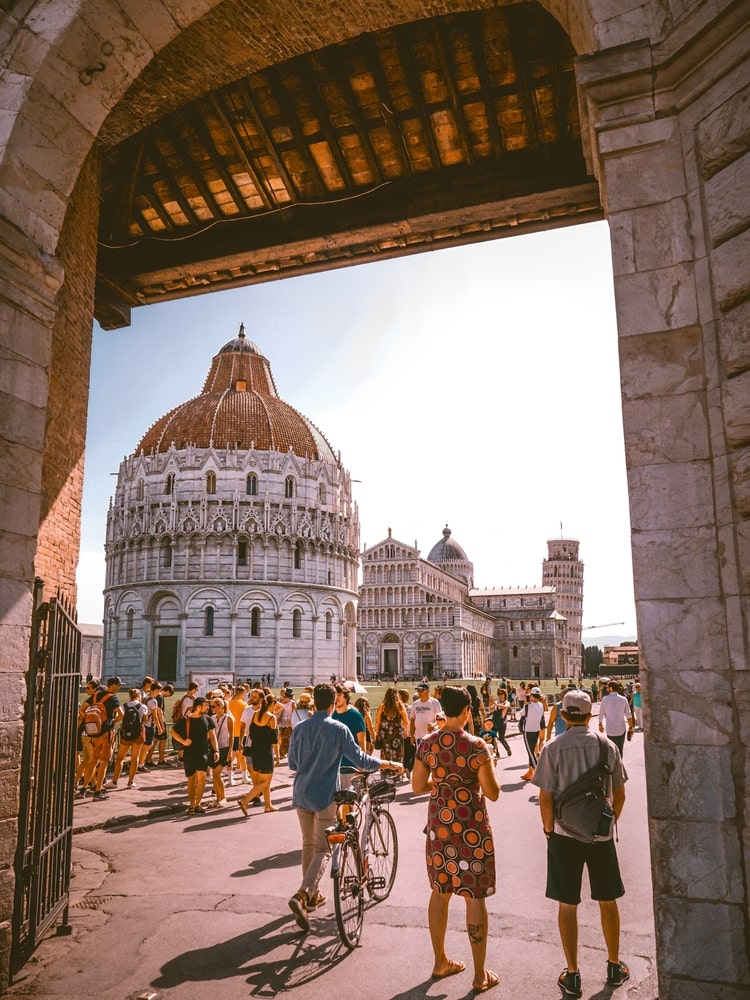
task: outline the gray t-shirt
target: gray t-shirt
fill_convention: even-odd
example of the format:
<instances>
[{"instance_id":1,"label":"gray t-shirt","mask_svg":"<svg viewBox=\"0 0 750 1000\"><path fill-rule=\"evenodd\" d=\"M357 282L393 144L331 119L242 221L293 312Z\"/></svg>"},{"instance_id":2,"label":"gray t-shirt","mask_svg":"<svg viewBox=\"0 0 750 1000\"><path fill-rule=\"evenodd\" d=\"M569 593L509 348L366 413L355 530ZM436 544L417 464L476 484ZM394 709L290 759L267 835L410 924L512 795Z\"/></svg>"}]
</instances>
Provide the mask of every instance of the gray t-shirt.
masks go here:
<instances>
[{"instance_id":1,"label":"gray t-shirt","mask_svg":"<svg viewBox=\"0 0 750 1000\"><path fill-rule=\"evenodd\" d=\"M568 729L553 741L545 745L540 755L532 781L535 785L552 794L555 799L573 782L584 773L599 762L600 746L598 735L590 731L587 726L577 725ZM613 789L624 785L628 777L617 747L608 739L608 764L612 772L609 782L609 795L611 799ZM571 836L555 822L554 832L564 836ZM608 839L615 835L613 830Z\"/></svg>"}]
</instances>

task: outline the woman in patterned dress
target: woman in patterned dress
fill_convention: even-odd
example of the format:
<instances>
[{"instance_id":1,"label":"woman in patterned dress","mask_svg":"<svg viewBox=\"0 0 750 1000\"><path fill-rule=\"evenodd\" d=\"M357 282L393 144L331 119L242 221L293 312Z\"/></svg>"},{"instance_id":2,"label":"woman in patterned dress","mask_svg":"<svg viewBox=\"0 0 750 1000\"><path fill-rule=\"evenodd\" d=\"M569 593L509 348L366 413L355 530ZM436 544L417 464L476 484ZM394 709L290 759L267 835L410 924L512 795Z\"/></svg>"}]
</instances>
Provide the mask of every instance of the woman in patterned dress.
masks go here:
<instances>
[{"instance_id":1,"label":"woman in patterned dress","mask_svg":"<svg viewBox=\"0 0 750 1000\"><path fill-rule=\"evenodd\" d=\"M446 718L445 724L420 742L412 776L412 787L415 795L430 791L426 832L426 854L428 875L432 890L428 910L430 933L435 958L432 976L436 980L462 972L466 965L449 958L444 949L450 899L453 894L464 897L466 905L466 923L471 945L474 970L473 986L474 992L483 992L498 984L498 976L485 967L488 926L486 897L495 893L495 860L492 833L484 798L496 801L500 791L492 764L491 754L485 742L467 731L471 710L471 699L465 688L445 687L440 698Z\"/></svg>"},{"instance_id":2,"label":"woman in patterned dress","mask_svg":"<svg viewBox=\"0 0 750 1000\"><path fill-rule=\"evenodd\" d=\"M375 734L375 741L381 751L382 757L393 761L402 762L404 755L404 739L409 730L409 721L403 704L394 688L388 687L385 693L384 701L378 708L374 730Z\"/></svg>"}]
</instances>

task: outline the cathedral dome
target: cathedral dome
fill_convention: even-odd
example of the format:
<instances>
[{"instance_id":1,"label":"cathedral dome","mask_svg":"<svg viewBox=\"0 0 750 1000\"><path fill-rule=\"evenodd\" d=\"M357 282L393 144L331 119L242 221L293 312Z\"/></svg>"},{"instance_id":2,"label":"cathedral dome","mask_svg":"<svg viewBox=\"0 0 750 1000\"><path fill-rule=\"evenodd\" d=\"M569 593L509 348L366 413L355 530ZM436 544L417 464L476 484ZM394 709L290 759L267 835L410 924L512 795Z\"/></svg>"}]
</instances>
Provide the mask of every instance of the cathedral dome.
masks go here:
<instances>
[{"instance_id":1,"label":"cathedral dome","mask_svg":"<svg viewBox=\"0 0 750 1000\"><path fill-rule=\"evenodd\" d=\"M290 450L299 457L336 463L332 449L321 432L303 415L279 398L268 361L253 342L247 339L241 324L238 336L224 345L214 357L201 394L171 410L149 429L137 447L136 454L166 452L173 444L179 451L191 445L200 448L233 448L245 450L275 451L285 453Z\"/></svg>"},{"instance_id":2,"label":"cathedral dome","mask_svg":"<svg viewBox=\"0 0 750 1000\"><path fill-rule=\"evenodd\" d=\"M462 547L451 538L451 531L447 525L442 532L443 538L434 545L427 557L428 561L440 567L458 578L463 580L471 587L473 583L473 565L468 559Z\"/></svg>"}]
</instances>

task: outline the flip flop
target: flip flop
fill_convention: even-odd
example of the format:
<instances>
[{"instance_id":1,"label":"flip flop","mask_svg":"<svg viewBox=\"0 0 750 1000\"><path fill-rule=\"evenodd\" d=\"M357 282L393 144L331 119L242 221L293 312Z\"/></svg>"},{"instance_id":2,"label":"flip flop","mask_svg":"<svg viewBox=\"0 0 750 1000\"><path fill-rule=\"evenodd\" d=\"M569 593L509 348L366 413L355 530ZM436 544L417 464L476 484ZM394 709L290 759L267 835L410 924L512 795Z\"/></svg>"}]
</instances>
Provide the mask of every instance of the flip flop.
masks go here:
<instances>
[{"instance_id":1,"label":"flip flop","mask_svg":"<svg viewBox=\"0 0 750 1000\"><path fill-rule=\"evenodd\" d=\"M245 817L249 816L248 815L248 806L243 796L236 801L239 807L242 811Z\"/></svg>"},{"instance_id":2,"label":"flip flop","mask_svg":"<svg viewBox=\"0 0 750 1000\"><path fill-rule=\"evenodd\" d=\"M479 987L475 986L472 987L474 993L483 993L498 985L500 981L498 976L493 972L488 970L483 984Z\"/></svg>"},{"instance_id":3,"label":"flip flop","mask_svg":"<svg viewBox=\"0 0 750 1000\"><path fill-rule=\"evenodd\" d=\"M459 962L453 960L449 960L448 969L441 973L434 973L433 971L431 978L434 980L440 980L462 972L465 970L465 963Z\"/></svg>"}]
</instances>

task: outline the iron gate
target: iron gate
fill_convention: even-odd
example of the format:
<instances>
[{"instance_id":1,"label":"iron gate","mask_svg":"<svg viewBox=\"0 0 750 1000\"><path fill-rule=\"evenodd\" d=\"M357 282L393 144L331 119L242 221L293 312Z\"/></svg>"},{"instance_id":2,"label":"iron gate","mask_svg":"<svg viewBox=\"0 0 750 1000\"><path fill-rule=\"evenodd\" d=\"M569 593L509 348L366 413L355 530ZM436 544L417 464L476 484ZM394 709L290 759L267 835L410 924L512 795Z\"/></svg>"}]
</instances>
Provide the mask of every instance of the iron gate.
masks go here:
<instances>
[{"instance_id":1,"label":"iron gate","mask_svg":"<svg viewBox=\"0 0 750 1000\"><path fill-rule=\"evenodd\" d=\"M81 679L80 670L81 636L70 610L60 595L42 604L42 580L35 581L32 630L23 741L19 820L19 835L15 866L16 882L13 923L12 972L17 972L33 952L46 931L62 916L61 933L68 930L67 924L71 863L77 710Z\"/></svg>"}]
</instances>

